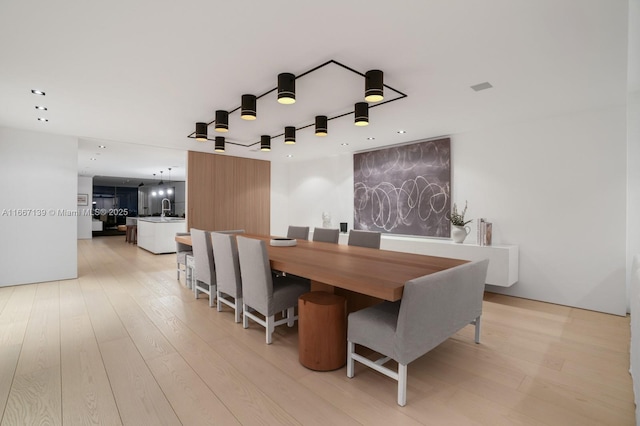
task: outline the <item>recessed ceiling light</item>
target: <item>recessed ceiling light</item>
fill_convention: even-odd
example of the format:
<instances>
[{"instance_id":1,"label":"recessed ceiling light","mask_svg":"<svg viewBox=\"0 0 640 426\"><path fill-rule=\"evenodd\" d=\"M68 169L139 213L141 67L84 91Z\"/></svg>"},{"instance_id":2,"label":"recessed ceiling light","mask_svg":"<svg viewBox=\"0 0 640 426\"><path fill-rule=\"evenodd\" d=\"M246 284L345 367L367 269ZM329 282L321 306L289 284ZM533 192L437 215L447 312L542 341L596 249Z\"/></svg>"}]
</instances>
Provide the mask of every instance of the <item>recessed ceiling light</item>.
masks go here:
<instances>
[{"instance_id":1,"label":"recessed ceiling light","mask_svg":"<svg viewBox=\"0 0 640 426\"><path fill-rule=\"evenodd\" d=\"M45 92L39 90L33 89L31 91L33 94L40 95L44 96L45 94Z\"/></svg>"},{"instance_id":2,"label":"recessed ceiling light","mask_svg":"<svg viewBox=\"0 0 640 426\"><path fill-rule=\"evenodd\" d=\"M477 92L478 91L489 89L493 87L489 82L485 82L470 86L470 88Z\"/></svg>"},{"instance_id":3,"label":"recessed ceiling light","mask_svg":"<svg viewBox=\"0 0 640 426\"><path fill-rule=\"evenodd\" d=\"M375 140L375 137L368 137L367 140Z\"/></svg>"},{"instance_id":4,"label":"recessed ceiling light","mask_svg":"<svg viewBox=\"0 0 640 426\"><path fill-rule=\"evenodd\" d=\"M98 145L98 149L99 148L103 149L107 147L103 145Z\"/></svg>"},{"instance_id":5,"label":"recessed ceiling light","mask_svg":"<svg viewBox=\"0 0 640 426\"><path fill-rule=\"evenodd\" d=\"M49 120L47 118L41 117L36 118L40 121L44 122L48 122Z\"/></svg>"},{"instance_id":6,"label":"recessed ceiling light","mask_svg":"<svg viewBox=\"0 0 640 426\"><path fill-rule=\"evenodd\" d=\"M91 161L95 161L98 159L91 157L93 158L90 158Z\"/></svg>"},{"instance_id":7,"label":"recessed ceiling light","mask_svg":"<svg viewBox=\"0 0 640 426\"><path fill-rule=\"evenodd\" d=\"M350 144L346 143L341 143L341 146L347 146Z\"/></svg>"},{"instance_id":8,"label":"recessed ceiling light","mask_svg":"<svg viewBox=\"0 0 640 426\"><path fill-rule=\"evenodd\" d=\"M287 157L287 158L291 158L294 156L292 154L288 154Z\"/></svg>"},{"instance_id":9,"label":"recessed ceiling light","mask_svg":"<svg viewBox=\"0 0 640 426\"><path fill-rule=\"evenodd\" d=\"M47 111L47 107L41 106L35 106L36 109L41 110Z\"/></svg>"},{"instance_id":10,"label":"recessed ceiling light","mask_svg":"<svg viewBox=\"0 0 640 426\"><path fill-rule=\"evenodd\" d=\"M401 134L405 134L406 132L406 130L398 130L397 133Z\"/></svg>"}]
</instances>

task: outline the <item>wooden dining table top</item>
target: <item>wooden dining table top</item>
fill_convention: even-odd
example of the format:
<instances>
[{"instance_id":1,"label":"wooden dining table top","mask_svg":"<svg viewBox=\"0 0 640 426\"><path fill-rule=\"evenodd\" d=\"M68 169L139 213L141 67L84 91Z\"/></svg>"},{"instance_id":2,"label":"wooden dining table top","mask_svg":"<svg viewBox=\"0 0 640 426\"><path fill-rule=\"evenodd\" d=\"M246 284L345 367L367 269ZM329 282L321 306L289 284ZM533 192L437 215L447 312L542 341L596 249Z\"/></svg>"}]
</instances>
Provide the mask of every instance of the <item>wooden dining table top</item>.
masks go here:
<instances>
[{"instance_id":1,"label":"wooden dining table top","mask_svg":"<svg viewBox=\"0 0 640 426\"><path fill-rule=\"evenodd\" d=\"M466 260L440 257L338 244L302 240L298 239L295 247L270 246L270 240L274 237L245 234L237 234L240 236L262 240L266 242L272 269L307 278L313 281L390 301L400 301L405 281L454 267L469 262ZM175 237L176 241L191 246L191 236L184 235Z\"/></svg>"}]
</instances>

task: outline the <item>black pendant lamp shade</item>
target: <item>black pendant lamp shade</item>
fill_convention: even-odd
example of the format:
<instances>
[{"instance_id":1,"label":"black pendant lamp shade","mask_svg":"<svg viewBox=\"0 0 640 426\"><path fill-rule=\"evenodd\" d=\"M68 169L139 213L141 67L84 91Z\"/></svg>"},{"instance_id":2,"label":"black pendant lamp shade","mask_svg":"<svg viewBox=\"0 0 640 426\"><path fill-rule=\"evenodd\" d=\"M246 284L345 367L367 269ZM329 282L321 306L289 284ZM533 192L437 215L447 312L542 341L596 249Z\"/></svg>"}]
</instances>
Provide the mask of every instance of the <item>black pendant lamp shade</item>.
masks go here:
<instances>
[{"instance_id":1,"label":"black pendant lamp shade","mask_svg":"<svg viewBox=\"0 0 640 426\"><path fill-rule=\"evenodd\" d=\"M197 141L207 141L208 137L208 127L207 123L199 122L197 122L196 125L195 137Z\"/></svg>"},{"instance_id":2,"label":"black pendant lamp shade","mask_svg":"<svg viewBox=\"0 0 640 426\"><path fill-rule=\"evenodd\" d=\"M369 107L367 102L359 102L355 104L355 119L354 124L357 126L367 126L369 123L369 116L368 111Z\"/></svg>"},{"instance_id":3,"label":"black pendant lamp shade","mask_svg":"<svg viewBox=\"0 0 640 426\"><path fill-rule=\"evenodd\" d=\"M383 72L379 70L371 70L365 73L365 100L368 102L378 102L383 100L383 90L384 86L383 81Z\"/></svg>"},{"instance_id":4,"label":"black pendant lamp shade","mask_svg":"<svg viewBox=\"0 0 640 426\"><path fill-rule=\"evenodd\" d=\"M277 92L278 102L282 104L292 104L296 102L295 95L295 76L290 73L282 73L278 75L278 83Z\"/></svg>"},{"instance_id":5,"label":"black pendant lamp shade","mask_svg":"<svg viewBox=\"0 0 640 426\"><path fill-rule=\"evenodd\" d=\"M328 121L327 116L320 115L315 117L315 135L318 136L325 136L327 135L328 125L327 126Z\"/></svg>"},{"instance_id":6,"label":"black pendant lamp shade","mask_svg":"<svg viewBox=\"0 0 640 426\"><path fill-rule=\"evenodd\" d=\"M215 113L215 131L220 132L228 132L229 128L228 123L228 112L223 110L217 110Z\"/></svg>"},{"instance_id":7,"label":"black pendant lamp shade","mask_svg":"<svg viewBox=\"0 0 640 426\"><path fill-rule=\"evenodd\" d=\"M225 138L221 136L216 136L215 139L215 146L214 151L217 152L225 152Z\"/></svg>"},{"instance_id":8,"label":"black pendant lamp shade","mask_svg":"<svg viewBox=\"0 0 640 426\"><path fill-rule=\"evenodd\" d=\"M296 142L296 128L292 126L286 126L284 130L284 143L287 144L295 144Z\"/></svg>"},{"instance_id":9,"label":"black pendant lamp shade","mask_svg":"<svg viewBox=\"0 0 640 426\"><path fill-rule=\"evenodd\" d=\"M270 151L271 149L271 136L267 135L262 135L261 138L261 148L260 146L261 151Z\"/></svg>"},{"instance_id":10,"label":"black pendant lamp shade","mask_svg":"<svg viewBox=\"0 0 640 426\"><path fill-rule=\"evenodd\" d=\"M257 100L255 95L247 94L241 96L241 118L245 120L256 120L256 106Z\"/></svg>"}]
</instances>

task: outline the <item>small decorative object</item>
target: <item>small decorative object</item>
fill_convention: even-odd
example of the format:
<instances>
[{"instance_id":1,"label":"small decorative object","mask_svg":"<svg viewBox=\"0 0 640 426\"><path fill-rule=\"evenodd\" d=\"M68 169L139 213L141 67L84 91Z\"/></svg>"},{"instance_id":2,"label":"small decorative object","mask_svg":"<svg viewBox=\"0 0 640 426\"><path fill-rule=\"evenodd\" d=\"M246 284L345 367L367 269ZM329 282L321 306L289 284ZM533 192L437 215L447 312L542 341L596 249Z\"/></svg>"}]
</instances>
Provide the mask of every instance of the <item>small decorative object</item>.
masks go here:
<instances>
[{"instance_id":1,"label":"small decorative object","mask_svg":"<svg viewBox=\"0 0 640 426\"><path fill-rule=\"evenodd\" d=\"M483 217L478 220L478 244L481 246L490 246L492 243L492 223L488 222Z\"/></svg>"},{"instance_id":2,"label":"small decorative object","mask_svg":"<svg viewBox=\"0 0 640 426\"><path fill-rule=\"evenodd\" d=\"M286 247L295 246L297 245L297 241L296 239L286 238L272 238L270 241L270 245L273 246L281 246Z\"/></svg>"},{"instance_id":3,"label":"small decorative object","mask_svg":"<svg viewBox=\"0 0 640 426\"><path fill-rule=\"evenodd\" d=\"M323 212L322 215L322 227L325 228L331 228L331 214L328 212Z\"/></svg>"},{"instance_id":4,"label":"small decorative object","mask_svg":"<svg viewBox=\"0 0 640 426\"><path fill-rule=\"evenodd\" d=\"M465 221L464 217L466 213L467 209L467 203L465 200L465 207L460 214L457 209L457 205L454 203L452 212L449 217L449 219L452 225L452 229L451 234L452 238L455 243L463 243L466 237L470 232L470 227L466 225L473 220L469 220Z\"/></svg>"},{"instance_id":5,"label":"small decorative object","mask_svg":"<svg viewBox=\"0 0 640 426\"><path fill-rule=\"evenodd\" d=\"M340 232L342 233L346 233L347 231L348 223L346 222L341 222L340 225Z\"/></svg>"}]
</instances>

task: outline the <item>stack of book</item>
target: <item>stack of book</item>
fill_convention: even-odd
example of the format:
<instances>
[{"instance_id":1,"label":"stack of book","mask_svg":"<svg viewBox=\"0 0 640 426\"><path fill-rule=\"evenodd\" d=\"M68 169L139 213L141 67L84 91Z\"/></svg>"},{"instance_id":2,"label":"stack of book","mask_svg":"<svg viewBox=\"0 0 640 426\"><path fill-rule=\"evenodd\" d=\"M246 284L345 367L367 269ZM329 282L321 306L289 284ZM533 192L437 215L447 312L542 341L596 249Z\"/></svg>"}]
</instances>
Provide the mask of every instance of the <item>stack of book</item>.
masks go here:
<instances>
[{"instance_id":1,"label":"stack of book","mask_svg":"<svg viewBox=\"0 0 640 426\"><path fill-rule=\"evenodd\" d=\"M480 246L490 246L492 242L492 223L488 222L485 218L479 218L477 225L477 241Z\"/></svg>"}]
</instances>

